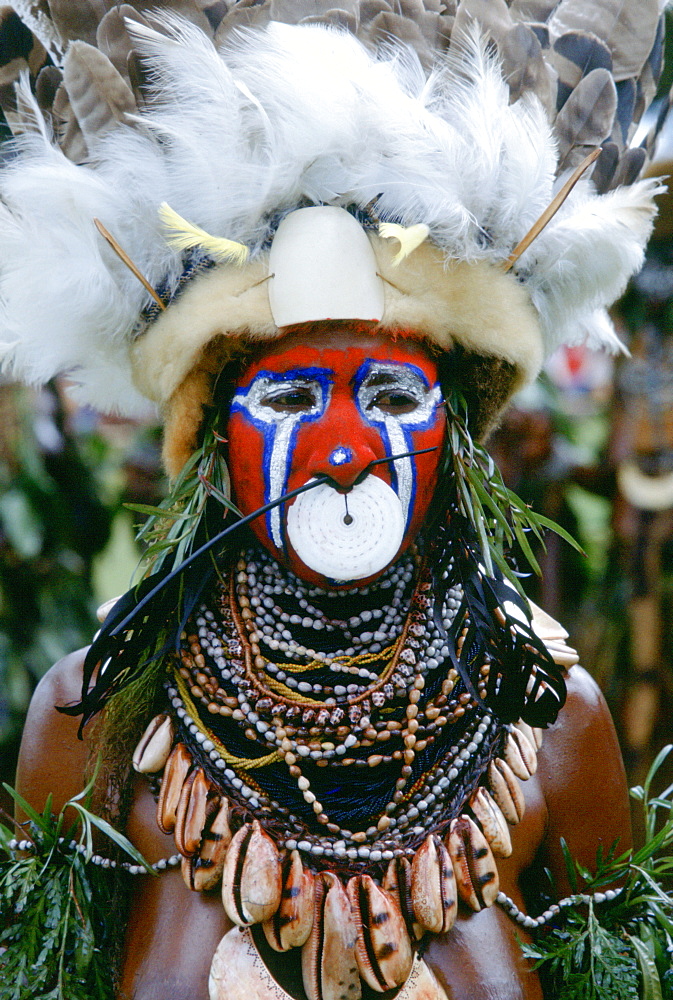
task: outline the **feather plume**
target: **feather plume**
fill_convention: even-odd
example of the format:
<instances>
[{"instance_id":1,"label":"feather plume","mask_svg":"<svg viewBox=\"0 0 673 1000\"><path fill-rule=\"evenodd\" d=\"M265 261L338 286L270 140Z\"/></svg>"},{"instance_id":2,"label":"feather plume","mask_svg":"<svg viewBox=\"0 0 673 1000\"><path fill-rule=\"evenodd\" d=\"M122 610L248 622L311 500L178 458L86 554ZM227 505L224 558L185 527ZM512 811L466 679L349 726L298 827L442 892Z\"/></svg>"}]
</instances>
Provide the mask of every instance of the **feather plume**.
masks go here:
<instances>
[{"instance_id":1,"label":"feather plume","mask_svg":"<svg viewBox=\"0 0 673 1000\"><path fill-rule=\"evenodd\" d=\"M381 237L398 239L401 248L392 260L393 266L397 266L419 246L426 240L430 233L429 227L422 223L410 227L406 227L393 223L381 223L378 230Z\"/></svg>"},{"instance_id":2,"label":"feather plume","mask_svg":"<svg viewBox=\"0 0 673 1000\"><path fill-rule=\"evenodd\" d=\"M462 0L457 9L454 30L459 38L461 34L466 34L473 30L475 24L479 25L482 32L499 47L505 37L514 27L514 22L507 4L504 0Z\"/></svg>"},{"instance_id":3,"label":"feather plume","mask_svg":"<svg viewBox=\"0 0 673 1000\"><path fill-rule=\"evenodd\" d=\"M63 74L56 66L46 66L40 72L37 78L35 86L35 97L43 113L51 111L59 88L63 80Z\"/></svg>"},{"instance_id":4,"label":"feather plume","mask_svg":"<svg viewBox=\"0 0 673 1000\"><path fill-rule=\"evenodd\" d=\"M240 267L248 259L249 253L248 248L244 245L224 238L212 236L199 227L188 222L175 212L165 201L159 207L159 215L165 229L167 242L178 250L182 251L197 247L205 250L215 259L229 262Z\"/></svg>"},{"instance_id":5,"label":"feather plume","mask_svg":"<svg viewBox=\"0 0 673 1000\"><path fill-rule=\"evenodd\" d=\"M21 20L40 42L50 55L55 64L59 65L64 55L65 47L53 22L41 7L39 0L13 0L12 7Z\"/></svg>"},{"instance_id":6,"label":"feather plume","mask_svg":"<svg viewBox=\"0 0 673 1000\"><path fill-rule=\"evenodd\" d=\"M553 38L557 38L567 32L584 32L603 40L609 48L612 55L612 69L616 82L639 74L651 51L656 37L660 11L658 2L629 3L625 0L592 0L591 4L583 0L560 0L549 20L549 27Z\"/></svg>"},{"instance_id":7,"label":"feather plume","mask_svg":"<svg viewBox=\"0 0 673 1000\"><path fill-rule=\"evenodd\" d=\"M614 80L608 70L597 68L584 77L573 91L556 118L555 131L559 144L559 156L558 169L561 171L572 168L587 155L590 149L598 146L611 135L617 104L617 96Z\"/></svg>"},{"instance_id":8,"label":"feather plume","mask_svg":"<svg viewBox=\"0 0 673 1000\"><path fill-rule=\"evenodd\" d=\"M564 343L579 343L588 337L595 345L601 341L601 330L591 326L591 316L611 303L623 292L629 276L642 266L644 245L651 232L655 211L653 197L664 190L657 180L648 180L612 191L600 197L592 197L589 182L580 182L542 239L533 244L529 252L536 260L528 262L531 297L540 314L549 351ZM614 338L609 338L606 347L614 346Z\"/></svg>"},{"instance_id":9,"label":"feather plume","mask_svg":"<svg viewBox=\"0 0 673 1000\"><path fill-rule=\"evenodd\" d=\"M533 22L546 23L558 4L558 0L512 0L510 10L513 17L523 20L528 20Z\"/></svg>"},{"instance_id":10,"label":"feather plume","mask_svg":"<svg viewBox=\"0 0 673 1000\"><path fill-rule=\"evenodd\" d=\"M541 44L535 33L528 27L522 24L516 24L502 39L499 49L503 64L503 73L508 83L511 101L515 101L527 94L535 94L549 116L555 110L557 83L553 67L547 63L543 56Z\"/></svg>"},{"instance_id":11,"label":"feather plume","mask_svg":"<svg viewBox=\"0 0 673 1000\"><path fill-rule=\"evenodd\" d=\"M97 31L97 45L99 49L110 61L122 78L129 82L128 63L132 50L132 43L126 27L125 18L137 16L133 8L127 4L123 4L108 11L99 24Z\"/></svg>"},{"instance_id":12,"label":"feather plume","mask_svg":"<svg viewBox=\"0 0 673 1000\"><path fill-rule=\"evenodd\" d=\"M69 96L65 86L61 83L56 92L52 109L52 117L54 129L58 136L58 142L61 150L73 163L82 163L88 158L89 152L82 130L70 104Z\"/></svg>"},{"instance_id":13,"label":"feather plume","mask_svg":"<svg viewBox=\"0 0 673 1000\"><path fill-rule=\"evenodd\" d=\"M52 21L61 39L65 43L75 40L82 40L94 45L98 23L106 11L107 7L103 0L49 0L49 9Z\"/></svg>"},{"instance_id":14,"label":"feather plume","mask_svg":"<svg viewBox=\"0 0 673 1000\"><path fill-rule=\"evenodd\" d=\"M70 106L83 134L88 149L93 151L100 138L118 123L126 121L128 115L137 111L132 91L107 57L96 48L84 42L76 41L71 44L65 57L63 82L69 96Z\"/></svg>"},{"instance_id":15,"label":"feather plume","mask_svg":"<svg viewBox=\"0 0 673 1000\"><path fill-rule=\"evenodd\" d=\"M562 107L567 99L583 78L595 69L604 69L612 73L612 56L609 48L601 39L584 31L567 31L554 41L549 54L550 61L558 73L558 107Z\"/></svg>"},{"instance_id":16,"label":"feather plume","mask_svg":"<svg viewBox=\"0 0 673 1000\"><path fill-rule=\"evenodd\" d=\"M552 200L556 176L595 146L606 143L593 175L602 190L634 180L643 153L621 152L644 94L657 77L661 44L658 0L559 0L429 2L343 1L333 18L328 0L264 0L253 5L207 5L208 18L193 0L176 0L152 15L150 0L109 10L107 0L53 1L54 23L74 41L63 81L45 75L39 102L20 101L28 133L19 140L19 156L0 171L0 327L13 374L34 382L69 371L79 399L105 410L141 413L149 408L131 380L129 351L149 295L96 234L91 219L100 218L154 288L175 289L184 266L181 249L167 245L157 210L163 201L210 233L223 233L255 255L267 246L281 217L301 204L336 204L407 229L423 225L446 260L503 262ZM550 350L563 339L585 334L612 344L605 322L583 320L583 308L594 318L638 265L650 223L652 186L597 197L593 183L585 179L513 268L531 292ZM561 76L575 87L555 116L556 60L567 59ZM285 24L278 21L339 20L344 14L360 36L321 23ZM87 62L95 35L108 58ZM136 91L138 111L130 105L127 77ZM51 94L54 137L46 113ZM634 54L628 32L637 20ZM619 91L606 64L610 57Z\"/></svg>"}]
</instances>

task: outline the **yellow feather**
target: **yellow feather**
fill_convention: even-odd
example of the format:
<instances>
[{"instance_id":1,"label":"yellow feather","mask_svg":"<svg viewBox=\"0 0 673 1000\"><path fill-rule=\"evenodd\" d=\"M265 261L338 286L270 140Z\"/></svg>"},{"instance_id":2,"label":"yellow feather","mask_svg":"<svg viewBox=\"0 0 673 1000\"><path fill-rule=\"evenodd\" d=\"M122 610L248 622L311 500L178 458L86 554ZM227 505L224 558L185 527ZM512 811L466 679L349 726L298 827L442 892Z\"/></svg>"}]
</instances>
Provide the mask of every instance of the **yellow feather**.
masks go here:
<instances>
[{"instance_id":1,"label":"yellow feather","mask_svg":"<svg viewBox=\"0 0 673 1000\"><path fill-rule=\"evenodd\" d=\"M249 255L249 250L245 245L231 240L212 236L199 227L190 223L173 210L165 201L159 208L159 216L167 232L166 239L170 246L178 250L185 250L195 247L200 247L207 251L214 258L232 263L239 266L245 263Z\"/></svg>"},{"instance_id":2,"label":"yellow feather","mask_svg":"<svg viewBox=\"0 0 673 1000\"><path fill-rule=\"evenodd\" d=\"M421 223L408 227L393 223L380 223L378 229L379 235L384 239L393 238L400 242L400 248L392 261L393 266L397 266L419 246L426 240L430 232L429 226Z\"/></svg>"}]
</instances>

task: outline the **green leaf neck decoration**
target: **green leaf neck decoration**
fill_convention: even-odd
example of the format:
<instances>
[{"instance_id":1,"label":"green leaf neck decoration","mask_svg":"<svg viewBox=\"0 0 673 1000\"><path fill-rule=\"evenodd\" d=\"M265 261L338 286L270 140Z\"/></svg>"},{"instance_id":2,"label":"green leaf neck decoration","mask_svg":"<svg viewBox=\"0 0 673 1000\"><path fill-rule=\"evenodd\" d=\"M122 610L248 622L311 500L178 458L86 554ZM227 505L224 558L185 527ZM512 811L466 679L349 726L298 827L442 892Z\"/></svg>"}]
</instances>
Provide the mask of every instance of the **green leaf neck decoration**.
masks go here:
<instances>
[{"instance_id":1,"label":"green leaf neck decoration","mask_svg":"<svg viewBox=\"0 0 673 1000\"><path fill-rule=\"evenodd\" d=\"M137 533L137 540L145 548L143 560L144 575L178 567L194 551L196 539L203 533L199 529L210 508L219 508L221 517L226 517L227 511L241 516L232 501L229 474L222 447L224 440L219 428L222 417L220 410L213 410L207 419L202 442L177 477L163 501L157 506L127 504L128 509L146 515L147 519Z\"/></svg>"},{"instance_id":2,"label":"green leaf neck decoration","mask_svg":"<svg viewBox=\"0 0 673 1000\"><path fill-rule=\"evenodd\" d=\"M527 599L518 576L508 560L508 555L516 542L532 570L539 576L541 571L528 537L532 535L544 548L544 534L546 530L552 530L583 555L581 547L567 531L547 517L534 511L515 493L506 486L499 470L484 446L474 441L468 428L467 405L462 394L454 391L447 395L448 439L444 475L453 481L457 509L472 528L479 542L484 573L490 577L496 576L496 570L514 586L527 606Z\"/></svg>"},{"instance_id":3,"label":"green leaf neck decoration","mask_svg":"<svg viewBox=\"0 0 673 1000\"><path fill-rule=\"evenodd\" d=\"M541 926L533 943L521 943L524 956L534 961L548 995L563 1000L673 1000L673 784L657 795L650 795L651 787L673 747L668 744L653 762L644 785L631 788L631 797L643 805L645 842L640 849L616 856L615 846L605 855L599 850L595 876L573 862L566 847L564 852L571 884L578 893L550 927ZM613 898L605 902L605 889L619 885L620 891L608 890Z\"/></svg>"}]
</instances>

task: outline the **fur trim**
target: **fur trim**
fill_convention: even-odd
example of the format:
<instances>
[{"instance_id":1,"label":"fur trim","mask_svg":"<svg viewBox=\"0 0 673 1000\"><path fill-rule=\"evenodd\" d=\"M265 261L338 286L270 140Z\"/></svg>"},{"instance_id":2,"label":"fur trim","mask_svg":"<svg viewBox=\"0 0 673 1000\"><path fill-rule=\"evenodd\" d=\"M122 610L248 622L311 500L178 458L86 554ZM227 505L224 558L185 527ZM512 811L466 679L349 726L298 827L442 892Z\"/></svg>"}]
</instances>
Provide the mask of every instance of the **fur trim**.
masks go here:
<instances>
[{"instance_id":1,"label":"fur trim","mask_svg":"<svg viewBox=\"0 0 673 1000\"><path fill-rule=\"evenodd\" d=\"M280 338L284 332L274 325L268 303L265 258L259 258L242 270L225 265L193 281L179 301L166 311L135 345L133 355L134 378L139 390L154 400L163 411L165 420L164 461L170 476L177 473L195 445L204 407L211 403L214 378L226 363L246 348L260 342ZM515 370L508 387L511 393L536 376L542 360L542 344L537 317L524 287L501 269L485 263L446 265L439 250L424 243L399 266L393 266L394 247L377 236L370 236L377 260L378 272L384 279L385 311L379 329L411 330L445 353L458 344L465 352L508 363ZM504 398L496 410L483 416L485 425L494 422Z\"/></svg>"},{"instance_id":2,"label":"fur trim","mask_svg":"<svg viewBox=\"0 0 673 1000\"><path fill-rule=\"evenodd\" d=\"M394 249L389 242L371 235L379 271L384 280L385 305L381 328L412 330L446 352L457 342L470 352L506 360L518 369L520 385L537 376L542 359L542 345L537 317L523 286L500 269L483 262L470 265L460 261L447 265L438 250L424 243L399 266L393 266ZM266 254L241 269L224 265L194 280L182 295L135 343L132 354L134 381L139 391L163 408L192 369L206 344L221 334L230 347L231 357L240 349L240 342L259 342L283 336L272 320L268 299Z\"/></svg>"}]
</instances>

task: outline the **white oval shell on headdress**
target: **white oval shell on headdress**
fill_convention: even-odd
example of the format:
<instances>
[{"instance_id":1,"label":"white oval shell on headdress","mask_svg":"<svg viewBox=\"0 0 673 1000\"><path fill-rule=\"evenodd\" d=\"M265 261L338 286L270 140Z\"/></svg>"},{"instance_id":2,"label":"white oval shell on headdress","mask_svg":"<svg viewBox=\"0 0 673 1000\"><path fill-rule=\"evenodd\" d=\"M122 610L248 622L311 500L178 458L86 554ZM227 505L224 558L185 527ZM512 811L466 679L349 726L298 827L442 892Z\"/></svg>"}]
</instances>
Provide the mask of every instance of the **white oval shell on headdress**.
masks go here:
<instances>
[{"instance_id":1,"label":"white oval shell on headdress","mask_svg":"<svg viewBox=\"0 0 673 1000\"><path fill-rule=\"evenodd\" d=\"M405 531L404 515L398 495L383 480L370 474L345 495L326 484L317 487L300 495L289 508L287 518L287 531L289 540L297 555L306 566L330 580L342 582L363 579L380 572L398 555Z\"/></svg>"},{"instance_id":2,"label":"white oval shell on headdress","mask_svg":"<svg viewBox=\"0 0 673 1000\"><path fill-rule=\"evenodd\" d=\"M279 328L299 323L341 319L380 321L384 312L383 282L377 273L375 254L364 230L354 217L342 208L333 206L319 206L296 210L287 215L280 224L272 242L269 258L269 302L274 321Z\"/></svg>"}]
</instances>

